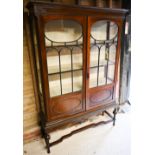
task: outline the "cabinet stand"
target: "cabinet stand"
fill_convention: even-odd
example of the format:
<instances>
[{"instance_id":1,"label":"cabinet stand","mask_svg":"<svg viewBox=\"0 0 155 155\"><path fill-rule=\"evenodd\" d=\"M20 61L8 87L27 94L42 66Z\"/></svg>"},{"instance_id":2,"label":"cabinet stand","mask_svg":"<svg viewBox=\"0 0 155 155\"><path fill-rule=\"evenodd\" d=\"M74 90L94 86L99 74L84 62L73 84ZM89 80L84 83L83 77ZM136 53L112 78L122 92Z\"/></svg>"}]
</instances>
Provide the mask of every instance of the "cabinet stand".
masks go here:
<instances>
[{"instance_id":1,"label":"cabinet stand","mask_svg":"<svg viewBox=\"0 0 155 155\"><path fill-rule=\"evenodd\" d=\"M74 130L68 134L67 134L63 136L57 140L51 143L49 142L51 137L50 136L46 131L44 125L43 120L44 118L42 114L41 115L41 130L42 136L44 139L46 144L47 152L48 153L50 153L50 147L51 147L61 142L65 139L72 136L73 135L80 132L85 130L89 128L93 128L100 125L105 124L109 124L107 123L113 122L113 126L115 126L116 116L117 112L117 108L116 107L113 111L113 116L107 111L106 110L102 112L102 115L107 114L105 115L109 116L110 119L106 121L101 121L97 123L93 123L83 127L76 130Z\"/></svg>"}]
</instances>

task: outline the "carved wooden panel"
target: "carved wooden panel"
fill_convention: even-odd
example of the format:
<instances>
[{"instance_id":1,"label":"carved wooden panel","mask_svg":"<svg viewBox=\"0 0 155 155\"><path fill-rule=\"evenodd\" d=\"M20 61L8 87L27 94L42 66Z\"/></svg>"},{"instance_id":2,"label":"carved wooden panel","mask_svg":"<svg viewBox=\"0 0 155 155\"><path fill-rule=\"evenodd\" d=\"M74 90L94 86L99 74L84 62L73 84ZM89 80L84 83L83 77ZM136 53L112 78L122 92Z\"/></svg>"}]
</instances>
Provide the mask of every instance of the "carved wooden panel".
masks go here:
<instances>
[{"instance_id":1,"label":"carved wooden panel","mask_svg":"<svg viewBox=\"0 0 155 155\"><path fill-rule=\"evenodd\" d=\"M102 91L100 91L91 95L90 98L91 103L98 103L103 102L109 99L110 98L112 93L111 90L105 90L107 91L104 90Z\"/></svg>"},{"instance_id":2,"label":"carved wooden panel","mask_svg":"<svg viewBox=\"0 0 155 155\"><path fill-rule=\"evenodd\" d=\"M100 86L98 90L94 88L91 88L89 91L89 95L87 99L87 109L95 108L96 107L100 106L104 105L102 106L106 105L113 100L113 98L114 90L112 86L109 87L105 89L104 89L101 87Z\"/></svg>"},{"instance_id":3,"label":"carved wooden panel","mask_svg":"<svg viewBox=\"0 0 155 155\"><path fill-rule=\"evenodd\" d=\"M60 118L58 117L66 116L77 113L83 111L84 111L84 105L82 101L82 95L79 93L75 93L75 94L74 96L71 92L71 94L68 94L61 96L56 97L51 99L50 102L50 113L52 118L55 117Z\"/></svg>"},{"instance_id":4,"label":"carved wooden panel","mask_svg":"<svg viewBox=\"0 0 155 155\"><path fill-rule=\"evenodd\" d=\"M80 105L81 107L81 100L79 99L74 98L72 99L66 99L62 102L56 102L54 106L53 107L53 112L55 113L59 113L57 114L61 113L59 114L63 113L61 114L65 113L69 113L76 110L76 108L77 110Z\"/></svg>"}]
</instances>

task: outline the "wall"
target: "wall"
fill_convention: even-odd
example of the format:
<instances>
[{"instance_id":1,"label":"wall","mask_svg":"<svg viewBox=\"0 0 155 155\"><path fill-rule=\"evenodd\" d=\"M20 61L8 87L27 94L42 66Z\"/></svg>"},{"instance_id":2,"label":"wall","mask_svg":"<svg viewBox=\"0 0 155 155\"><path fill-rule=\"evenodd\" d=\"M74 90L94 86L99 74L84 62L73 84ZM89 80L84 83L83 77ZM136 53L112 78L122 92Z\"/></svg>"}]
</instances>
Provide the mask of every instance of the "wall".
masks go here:
<instances>
[{"instance_id":1,"label":"wall","mask_svg":"<svg viewBox=\"0 0 155 155\"><path fill-rule=\"evenodd\" d=\"M24 94L23 99L23 125L24 123L23 129L24 143L30 142L32 140L37 138L40 134L40 132L38 122L37 107L35 101L36 101L35 99L34 88L33 84L32 71L30 65L30 61L28 43L29 37L26 36L26 32L25 27L24 27L23 40L23 96ZM27 24L24 16L24 26L26 25Z\"/></svg>"}]
</instances>

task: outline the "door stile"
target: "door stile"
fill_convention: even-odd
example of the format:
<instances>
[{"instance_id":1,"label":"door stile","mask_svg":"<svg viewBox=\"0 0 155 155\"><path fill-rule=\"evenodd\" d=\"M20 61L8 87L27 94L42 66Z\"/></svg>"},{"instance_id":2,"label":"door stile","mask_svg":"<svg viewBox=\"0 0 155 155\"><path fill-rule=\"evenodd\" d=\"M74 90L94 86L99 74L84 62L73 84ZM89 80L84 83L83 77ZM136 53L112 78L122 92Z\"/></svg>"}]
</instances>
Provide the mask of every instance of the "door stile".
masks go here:
<instances>
[{"instance_id":1,"label":"door stile","mask_svg":"<svg viewBox=\"0 0 155 155\"><path fill-rule=\"evenodd\" d=\"M90 19L87 15L87 57L86 61L87 59L86 63L87 61L86 70L86 110L89 109L89 104L88 103L89 99L89 95L88 91L89 89L89 85L90 71L89 67L90 65L90 30L91 32L90 27L91 27L90 23Z\"/></svg>"},{"instance_id":2,"label":"door stile","mask_svg":"<svg viewBox=\"0 0 155 155\"><path fill-rule=\"evenodd\" d=\"M59 118L63 117L63 115L57 116L55 117L53 113L52 115L51 108L52 108L51 103L52 105L53 101L55 102L59 102L59 96L57 97L52 98L50 97L49 88L48 74L47 63L47 59L45 43L44 36L44 26L46 22L59 19L68 19L76 21L80 23L82 27L83 43L82 54L83 64L83 68L82 77L83 75L82 82L82 89L80 93L81 95L81 102L83 111L87 110L86 109L86 99L85 101L86 96L85 95L86 85L85 81L86 77L86 47L87 49L86 40L87 36L86 34L87 24L86 17L80 16L74 16L66 15L64 16L44 16L40 17L40 21L38 21L39 32L40 36L39 37L41 45L41 57L43 62L42 65L44 69L42 73L43 75L45 86L45 90L46 104L48 119L49 122L52 119ZM64 99L70 98L75 98L75 95L78 94L73 92L71 93L62 95L62 98L64 95ZM66 113L64 116L66 117ZM73 93L73 97L72 96ZM68 94L68 98L67 96Z\"/></svg>"},{"instance_id":3,"label":"door stile","mask_svg":"<svg viewBox=\"0 0 155 155\"><path fill-rule=\"evenodd\" d=\"M87 18L85 15L84 20L84 22L82 26L83 26L83 40L84 38L83 45L83 94L82 92L84 107L85 112L86 110L86 93L87 87L86 89L87 83L86 85L87 81L87 46L88 48L87 43L87 27L88 29L87 22Z\"/></svg>"},{"instance_id":4,"label":"door stile","mask_svg":"<svg viewBox=\"0 0 155 155\"><path fill-rule=\"evenodd\" d=\"M49 110L48 105L49 99L48 95L49 97L49 91L48 80L47 71L47 67L46 52L44 44L44 26L43 22L44 23L41 17L41 16L38 15L37 18L37 25L38 37L38 41L39 41L38 45L40 45L39 52L39 53L41 57L41 61L42 65L41 64L42 69L41 67L41 72L43 79L44 83L43 84L44 89L43 87L44 92L43 90L45 105L45 106L47 113L47 119L48 121L50 117L49 116L50 111Z\"/></svg>"}]
</instances>

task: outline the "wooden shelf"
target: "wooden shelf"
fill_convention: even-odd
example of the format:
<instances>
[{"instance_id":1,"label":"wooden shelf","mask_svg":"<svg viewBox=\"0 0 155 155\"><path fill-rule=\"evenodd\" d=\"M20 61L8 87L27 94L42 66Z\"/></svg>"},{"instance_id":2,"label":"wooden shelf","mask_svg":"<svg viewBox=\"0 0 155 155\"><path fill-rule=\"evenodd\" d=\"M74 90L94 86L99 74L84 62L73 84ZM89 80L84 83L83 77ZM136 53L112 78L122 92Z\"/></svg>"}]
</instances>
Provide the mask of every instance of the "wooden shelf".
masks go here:
<instances>
[{"instance_id":1,"label":"wooden shelf","mask_svg":"<svg viewBox=\"0 0 155 155\"><path fill-rule=\"evenodd\" d=\"M57 96L61 95L60 77L60 74L56 74L54 75L50 75L49 78L49 84L51 97ZM66 72L68 73L63 73L61 74L62 88L62 94L66 94L72 92L72 78L71 80L72 75L71 72ZM83 82L82 75L82 71L74 71L73 74L73 92L82 90L82 80Z\"/></svg>"},{"instance_id":2,"label":"wooden shelf","mask_svg":"<svg viewBox=\"0 0 155 155\"><path fill-rule=\"evenodd\" d=\"M51 97L57 96L61 95L60 78L60 74L56 74L52 75L49 75L49 85ZM72 93L72 81L71 76L72 78L72 73L70 72L66 72L68 73L63 73L61 74L62 84L62 94ZM83 82L82 75L82 71L73 71L73 90L74 92L82 90L82 80ZM98 86L97 85L97 67L93 68L91 68L90 73L90 84L89 82L90 88ZM103 67L100 67L99 70L99 81L98 85L105 85L106 83L106 78ZM107 77L107 84L112 83L112 79L109 77Z\"/></svg>"},{"instance_id":3,"label":"wooden shelf","mask_svg":"<svg viewBox=\"0 0 155 155\"><path fill-rule=\"evenodd\" d=\"M55 74L60 73L59 66L59 59L57 54L56 56L54 52L53 54L55 56L51 56L53 55L47 57L48 70L48 74ZM61 60L61 72L66 72L71 71L71 55L62 55L61 58L62 62ZM81 70L83 68L82 59L82 53L78 53L80 54L73 54L73 70ZM98 66L98 55L96 54L97 55L92 55L92 57L90 67L93 67ZM110 61L109 59L108 64L109 65L114 65L115 63L115 61L111 61L113 60L115 60L115 55L110 55L111 60ZM107 65L107 61L106 60L102 60L102 62L100 59L100 65L99 63L100 68L102 65L102 67Z\"/></svg>"}]
</instances>

